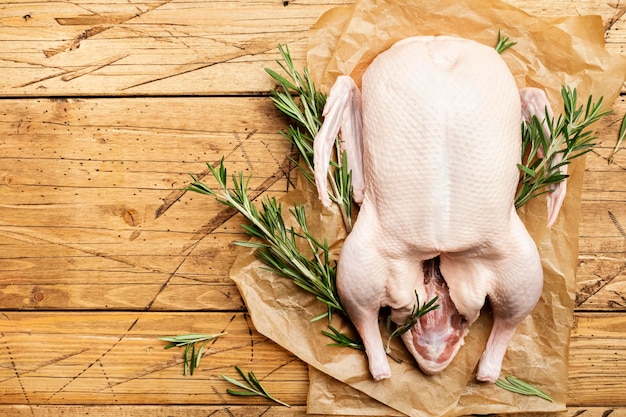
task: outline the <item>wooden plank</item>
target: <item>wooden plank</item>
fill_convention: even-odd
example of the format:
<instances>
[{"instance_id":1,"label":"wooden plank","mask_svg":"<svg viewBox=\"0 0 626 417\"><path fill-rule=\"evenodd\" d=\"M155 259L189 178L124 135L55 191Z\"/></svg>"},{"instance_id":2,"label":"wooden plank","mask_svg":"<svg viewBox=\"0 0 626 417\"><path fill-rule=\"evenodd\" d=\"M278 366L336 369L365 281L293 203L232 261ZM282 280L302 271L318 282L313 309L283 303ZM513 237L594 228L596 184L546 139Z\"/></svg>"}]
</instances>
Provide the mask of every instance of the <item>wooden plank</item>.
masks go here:
<instances>
[{"instance_id":1,"label":"wooden plank","mask_svg":"<svg viewBox=\"0 0 626 417\"><path fill-rule=\"evenodd\" d=\"M0 303L5 308L28 309L74 309L241 310L244 306L233 284L226 277L236 254L231 241L245 238L239 226L243 220L208 197L179 191L191 180L188 174L207 175L205 161L216 163L225 154L228 168L253 174L250 188L278 196L293 187L295 171L290 163L291 147L277 132L287 124L267 98L226 98L46 99L4 99L0 123L0 241L0 270L4 275ZM622 99L613 107L616 114L599 125L599 147L588 156L584 184L580 233L579 310L624 310L624 273L626 242L626 213L621 196L626 196L626 152L619 152L611 165L606 163L617 136L619 118L626 112L626 102ZM158 117L174 111L175 117Z\"/></svg>"},{"instance_id":2,"label":"wooden plank","mask_svg":"<svg viewBox=\"0 0 626 417\"><path fill-rule=\"evenodd\" d=\"M61 415L68 417L75 417L89 415L96 415L102 417L202 417L210 416L215 417L298 417L306 415L306 406L297 406L289 408L275 406L203 406L199 405L185 406L122 406L118 405L100 406L83 405L79 406L48 406L44 405L26 406L15 405L11 406L0 406L0 413L7 417L54 417ZM626 408L606 407L573 407L562 413L547 413L541 415L544 417L626 417ZM519 413L515 417L537 417L524 413ZM496 415L489 415L493 417L499 417ZM332 415L336 417L342 416Z\"/></svg>"},{"instance_id":3,"label":"wooden plank","mask_svg":"<svg viewBox=\"0 0 626 417\"><path fill-rule=\"evenodd\" d=\"M164 404L265 404L264 399L232 397L226 394L227 383L220 378L223 373L238 378L234 365L240 366L245 370L252 370L270 391L285 401L301 405L305 402L308 377L307 367L291 355L254 331L248 317L241 313L78 313L70 315L59 313L9 313L0 317L0 332L3 336L0 352L0 390L3 394L0 399L2 404ZM157 337L185 333L214 333L228 332L207 345L205 357L199 370L192 376L182 376L182 349L164 350L165 344Z\"/></svg>"},{"instance_id":4,"label":"wooden plank","mask_svg":"<svg viewBox=\"0 0 626 417\"><path fill-rule=\"evenodd\" d=\"M281 195L292 188L295 180L290 145L278 132L285 122L267 98L159 99L64 100L5 100L0 118L0 242L1 304L4 308L69 309L191 309L242 310L243 304L236 289L227 277L237 252L230 242L246 238L239 225L244 220L212 198L182 191L191 181L190 172L211 182L205 161L215 165L224 155L229 169L251 175L251 194ZM173 112L174 117L159 117Z\"/></svg>"},{"instance_id":5,"label":"wooden plank","mask_svg":"<svg viewBox=\"0 0 626 417\"><path fill-rule=\"evenodd\" d=\"M155 405L137 405L133 406L115 405L106 406L90 405L73 405L69 406L61 405L50 406L46 405L23 406L19 405L0 406L0 412L3 417L55 417L61 415L68 417L82 417L86 415L93 415L101 417L230 417L297 417L306 415L306 406L293 406L289 408L277 406L241 406L237 405L217 406L191 405L180 406L174 405L163 406ZM623 417L620 413L614 417Z\"/></svg>"},{"instance_id":6,"label":"wooden plank","mask_svg":"<svg viewBox=\"0 0 626 417\"><path fill-rule=\"evenodd\" d=\"M0 378L1 404L143 404L262 405L268 403L262 399L232 397L225 394L228 384L221 379L222 374L236 376L234 365L254 371L271 393L293 405L305 406L308 377L306 366L292 355L255 332L247 315L242 313L119 312L97 313L5 312L0 317ZM626 407L626 387L623 383L626 370L626 315L577 313L571 341L568 404L575 406ZM182 377L182 350L163 350L164 343L157 337L186 333L215 333L228 332L209 344L201 365L193 376Z\"/></svg>"},{"instance_id":7,"label":"wooden plank","mask_svg":"<svg viewBox=\"0 0 626 417\"><path fill-rule=\"evenodd\" d=\"M577 273L577 284L576 307L578 311L594 311L603 310L626 311L626 300L622 294L626 294L626 233L623 225L626 225L626 214L623 203L626 199L626 153L622 151L618 152L610 164L609 159L614 147L622 118L626 112L626 100L621 96L613 107L614 113L608 116L597 130L599 138L597 146L587 157L587 166L584 178L582 198L582 214L579 243L580 247L579 266Z\"/></svg>"},{"instance_id":8,"label":"wooden plank","mask_svg":"<svg viewBox=\"0 0 626 417\"><path fill-rule=\"evenodd\" d=\"M623 381L626 370L626 345L621 339L626 329L626 314L593 314L577 313L571 339L570 350L568 389L568 405L579 406L599 405L620 407L626 405L626 386Z\"/></svg>"},{"instance_id":9,"label":"wooden plank","mask_svg":"<svg viewBox=\"0 0 626 417\"><path fill-rule=\"evenodd\" d=\"M0 72L0 96L161 95L249 94L268 91L273 86L263 70L266 66L275 67L274 61L278 58L277 44L288 44L298 67L304 65L308 28L327 10L338 5L351 4L350 0L300 1L235 0L226 2L208 2L159 0L150 3L144 0L71 2L33 0L11 2L0 9ZM563 0L540 1L516 0L511 4L541 16L596 14L602 16L607 32L607 45L612 50L623 51L625 22L623 5L601 0L571 2Z\"/></svg>"},{"instance_id":10,"label":"wooden plank","mask_svg":"<svg viewBox=\"0 0 626 417\"><path fill-rule=\"evenodd\" d=\"M0 82L0 95L14 96L35 95L103 95L168 94L185 95L246 93L270 90L271 84L262 69L277 59L277 44L290 44L294 53L302 64L306 46L306 31L324 11L342 2L326 1L322 3L299 1L291 4L281 1L268 2L263 0L222 2L167 1L147 2L143 1L111 2L98 0L83 4L77 3L38 1L25 3L17 2L0 9L0 36L3 46L0 55L1 70L6 75Z\"/></svg>"},{"instance_id":11,"label":"wooden plank","mask_svg":"<svg viewBox=\"0 0 626 417\"><path fill-rule=\"evenodd\" d=\"M205 160L214 163L224 154L229 168L252 174L251 185L257 195L282 195L294 186L294 170L288 159L291 149L276 132L286 124L266 98L244 97L266 93L273 85L263 69L275 65L277 43L288 43L298 67L304 66L307 29L326 9L352 1L266 0L220 2L116 0L77 0L71 1L13 0L0 6L0 97L17 97L0 104L0 394L0 416L101 415L131 416L224 415L303 416L308 382L305 364L253 331L238 291L226 276L236 254L231 242L241 238L240 218L208 198L181 192L191 173L206 175ZM626 153L620 152L610 166L607 161L625 106L624 99L615 105L616 114L600 125L600 145L588 157L583 193L576 322L572 337L568 403L574 406L561 416L626 416L624 344L626 302L624 212ZM616 1L511 0L512 4L538 15L601 14L609 49L624 52L626 6ZM217 332L227 328L230 333L212 344L196 376L182 378L181 351L163 350L158 335L194 332ZM235 363L255 372L276 396L296 405L292 408L274 407L263 399L229 397L219 374L233 373ZM57 96L116 96L111 99L48 99ZM222 95L239 97L192 98L198 95Z\"/></svg>"}]
</instances>

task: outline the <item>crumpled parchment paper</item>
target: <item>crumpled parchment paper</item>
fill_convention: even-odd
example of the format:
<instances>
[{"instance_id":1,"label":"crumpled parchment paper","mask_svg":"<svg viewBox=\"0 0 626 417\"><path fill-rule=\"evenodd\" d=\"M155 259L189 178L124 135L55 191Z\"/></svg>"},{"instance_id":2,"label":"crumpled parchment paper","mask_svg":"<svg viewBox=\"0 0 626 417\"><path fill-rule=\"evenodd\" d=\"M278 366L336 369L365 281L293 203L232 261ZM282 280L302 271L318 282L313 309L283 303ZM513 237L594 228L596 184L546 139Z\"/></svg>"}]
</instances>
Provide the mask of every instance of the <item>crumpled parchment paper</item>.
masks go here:
<instances>
[{"instance_id":1,"label":"crumpled parchment paper","mask_svg":"<svg viewBox=\"0 0 626 417\"><path fill-rule=\"evenodd\" d=\"M570 165L567 196L555 227L548 229L545 199L537 198L519 210L522 219L538 246L543 262L545 284L542 297L532 314L521 324L508 348L501 375L513 375L545 389L555 399L553 403L534 397L526 397L474 380L475 369L491 329L491 313L487 308L472 326L464 345L451 365L438 376L423 375L398 339L391 347L402 363L390 360L393 377L379 382L371 380L364 353L356 350L326 346L329 341L320 332L327 329L327 321L309 322L326 309L322 304L287 280L263 270L251 250L241 255L230 272L245 301L257 330L310 365L309 413L371 415L450 416L475 413L559 411L565 409L569 336L573 318L580 210L580 194L584 161L582 157ZM603 26L600 17L584 16L546 19L532 16L503 2L491 0L363 0L354 5L335 8L324 14L311 30L308 65L316 85L327 93L338 75L349 74L359 83L362 74L374 57L400 39L418 35L456 35L495 46L498 31L518 44L502 54L520 86L544 87L556 115L562 112L560 89L563 84L576 89L583 102L591 93L596 99L603 96L606 108L615 100L626 77L626 59L609 55L604 46ZM281 199L285 208L304 203L313 235L328 240L337 259L345 233L338 210L322 208L313 187L302 179L296 189ZM353 332L348 322L336 316L331 324L338 329Z\"/></svg>"}]
</instances>

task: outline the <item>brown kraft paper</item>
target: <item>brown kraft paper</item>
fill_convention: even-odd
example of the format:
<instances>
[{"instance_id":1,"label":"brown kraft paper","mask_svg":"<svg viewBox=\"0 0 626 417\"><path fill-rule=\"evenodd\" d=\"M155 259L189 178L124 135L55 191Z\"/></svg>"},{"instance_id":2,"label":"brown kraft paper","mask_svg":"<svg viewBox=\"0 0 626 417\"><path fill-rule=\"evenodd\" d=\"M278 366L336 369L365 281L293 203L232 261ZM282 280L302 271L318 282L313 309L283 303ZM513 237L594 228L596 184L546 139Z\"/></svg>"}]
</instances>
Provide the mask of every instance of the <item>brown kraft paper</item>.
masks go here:
<instances>
[{"instance_id":1,"label":"brown kraft paper","mask_svg":"<svg viewBox=\"0 0 626 417\"><path fill-rule=\"evenodd\" d=\"M424 376L398 339L393 341L392 350L403 362L390 361L393 377L376 383L371 378L364 353L353 349L326 346L331 341L321 334L328 326L327 320L309 321L325 311L324 305L286 279L265 271L251 250L242 254L233 265L230 276L236 282L258 331L294 354L310 366L309 413L371 415L452 416L475 413L543 412L565 410L568 346L573 314L578 247L578 225L580 217L580 195L584 162L581 157L569 166L568 192L556 224L548 230L545 198L536 198L518 211L537 245L542 258L545 282L542 296L533 313L519 326L503 361L502 376L513 375L549 392L555 402L512 393L490 384L475 382L475 369L491 329L490 311L486 308L472 326L463 346L450 366L439 375ZM613 57L605 50L601 18L593 16L538 18L499 1L450 0L438 1L420 0L387 1L365 0L351 6L335 8L324 14L311 30L308 63L314 82L327 93L338 75L350 75L359 83L363 72L374 57L400 39L418 35L456 35L495 46L498 31L518 43L502 54L520 87L531 86L544 88L556 115L562 112L560 89L563 84L577 89L582 104L591 93L595 99L603 96L606 109L618 95L626 75L625 57ZM327 239L336 260L346 233L337 208L326 209L319 204L315 188L303 179L297 189L281 199L285 209L299 203L305 206L311 232L320 240ZM331 324L337 329L354 333L347 321L336 314Z\"/></svg>"}]
</instances>

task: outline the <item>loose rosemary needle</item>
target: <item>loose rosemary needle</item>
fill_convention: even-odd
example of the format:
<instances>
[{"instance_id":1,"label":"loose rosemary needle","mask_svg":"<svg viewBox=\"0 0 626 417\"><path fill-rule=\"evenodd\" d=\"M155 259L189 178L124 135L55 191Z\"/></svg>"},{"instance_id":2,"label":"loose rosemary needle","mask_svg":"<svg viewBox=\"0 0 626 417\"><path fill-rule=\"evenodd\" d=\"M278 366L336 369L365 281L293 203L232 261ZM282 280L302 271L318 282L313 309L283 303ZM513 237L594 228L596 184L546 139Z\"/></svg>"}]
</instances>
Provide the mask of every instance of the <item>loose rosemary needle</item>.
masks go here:
<instances>
[{"instance_id":1,"label":"loose rosemary needle","mask_svg":"<svg viewBox=\"0 0 626 417\"><path fill-rule=\"evenodd\" d=\"M222 333L209 335L205 334L187 334L175 336L160 337L159 339L170 343L163 348L168 349L175 347L185 347L184 356L184 366L183 375L193 375L195 369L199 366L203 353L204 349L208 342L227 333ZM201 345L197 348L197 344Z\"/></svg>"},{"instance_id":2,"label":"loose rosemary needle","mask_svg":"<svg viewBox=\"0 0 626 417\"><path fill-rule=\"evenodd\" d=\"M500 379L495 382L495 385L506 390L523 395L530 396L536 396L544 399L553 403L553 399L546 393L542 390L518 378L511 376L506 376L504 381Z\"/></svg>"},{"instance_id":3,"label":"loose rosemary needle","mask_svg":"<svg viewBox=\"0 0 626 417\"><path fill-rule=\"evenodd\" d=\"M418 321L421 317L430 312L438 309L439 305L434 303L438 300L438 296L433 297L432 299L420 306L419 294L415 290L416 303L413 307L411 313L405 322L401 325L396 327L395 330L391 331L389 335L386 347L386 351L388 354L391 352L390 345L392 338L400 336L410 330ZM387 328L391 330L391 316L388 316L387 321Z\"/></svg>"},{"instance_id":4,"label":"loose rosemary needle","mask_svg":"<svg viewBox=\"0 0 626 417\"><path fill-rule=\"evenodd\" d=\"M518 42L509 41L511 40L507 37L503 37L501 36L501 32L499 30L498 34L497 41L495 48L496 51L501 54L502 52L511 47L515 45Z\"/></svg>"},{"instance_id":5,"label":"loose rosemary needle","mask_svg":"<svg viewBox=\"0 0 626 417\"><path fill-rule=\"evenodd\" d=\"M321 332L326 336L334 341L334 343L330 343L326 346L348 347L357 350L365 351L365 347L360 339L354 339L341 332L332 326L328 325L330 332L322 330Z\"/></svg>"},{"instance_id":6,"label":"loose rosemary needle","mask_svg":"<svg viewBox=\"0 0 626 417\"><path fill-rule=\"evenodd\" d=\"M261 383L252 371L248 372L247 376L238 366L234 367L245 382L241 382L235 379L225 375L221 375L222 378L228 382L237 386L238 387L243 389L243 391L227 389L227 393L237 396L261 396L284 406L290 407L290 405L277 399L268 393Z\"/></svg>"},{"instance_id":7,"label":"loose rosemary needle","mask_svg":"<svg viewBox=\"0 0 626 417\"><path fill-rule=\"evenodd\" d=\"M615 155L620 149L623 142L626 137L626 113L622 119L622 120L618 137L618 139L614 148L611 154L608 159L608 163L612 163Z\"/></svg>"}]
</instances>

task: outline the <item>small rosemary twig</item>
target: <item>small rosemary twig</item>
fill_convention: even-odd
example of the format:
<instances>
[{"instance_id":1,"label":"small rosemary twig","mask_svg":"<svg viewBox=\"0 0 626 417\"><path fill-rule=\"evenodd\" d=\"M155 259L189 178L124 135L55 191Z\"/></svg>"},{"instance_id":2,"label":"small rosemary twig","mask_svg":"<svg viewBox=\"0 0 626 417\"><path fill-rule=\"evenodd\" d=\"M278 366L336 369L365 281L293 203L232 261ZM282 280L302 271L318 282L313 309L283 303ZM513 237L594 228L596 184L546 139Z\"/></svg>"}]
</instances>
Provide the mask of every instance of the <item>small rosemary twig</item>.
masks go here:
<instances>
[{"instance_id":1,"label":"small rosemary twig","mask_svg":"<svg viewBox=\"0 0 626 417\"><path fill-rule=\"evenodd\" d=\"M245 391L242 391L227 389L227 393L238 396L261 396L284 406L290 407L290 405L275 398L267 392L267 391L256 377L252 371L248 372L247 376L237 365L235 368L244 381L246 383L243 383L230 377L225 375L221 375L222 378L228 382L241 388Z\"/></svg>"},{"instance_id":2,"label":"small rosemary twig","mask_svg":"<svg viewBox=\"0 0 626 417\"><path fill-rule=\"evenodd\" d=\"M335 343L328 344L328 346L348 347L354 349L364 351L365 347L360 339L353 339L342 333L333 327L329 325L330 332L322 330L321 333L333 340Z\"/></svg>"},{"instance_id":3,"label":"small rosemary twig","mask_svg":"<svg viewBox=\"0 0 626 417\"><path fill-rule=\"evenodd\" d=\"M530 396L536 396L544 399L553 403L553 399L546 393L540 389L518 378L511 376L507 376L504 380L498 379L495 383L495 385L506 390L523 395Z\"/></svg>"},{"instance_id":4,"label":"small rosemary twig","mask_svg":"<svg viewBox=\"0 0 626 417\"><path fill-rule=\"evenodd\" d=\"M498 31L498 35L497 42L495 48L496 51L500 54L507 49L515 45L517 42L510 41L508 37L502 37L500 31Z\"/></svg>"},{"instance_id":5,"label":"small rosemary twig","mask_svg":"<svg viewBox=\"0 0 626 417\"><path fill-rule=\"evenodd\" d=\"M438 296L436 296L420 307L419 295L415 290L416 302L413 307L410 315L402 325L397 326L395 330L390 331L386 346L386 351L388 354L391 352L390 345L392 338L400 336L410 330L417 322L421 317L430 312L438 309L439 305L434 303L438 300ZM391 330L391 316L387 316L387 328Z\"/></svg>"},{"instance_id":6,"label":"small rosemary twig","mask_svg":"<svg viewBox=\"0 0 626 417\"><path fill-rule=\"evenodd\" d=\"M626 114L625 114L622 120L620 129L617 142L610 156L609 155L608 164L612 163L615 155L620 149L623 141L626 137Z\"/></svg>"},{"instance_id":7,"label":"small rosemary twig","mask_svg":"<svg viewBox=\"0 0 626 417\"><path fill-rule=\"evenodd\" d=\"M195 369L199 366L205 346L209 341L228 333L222 333L210 335L202 334L187 334L175 336L160 337L159 339L170 343L163 348L168 349L175 347L185 347L184 356L184 366L183 375L193 375ZM201 343L199 348L196 349L196 344Z\"/></svg>"},{"instance_id":8,"label":"small rosemary twig","mask_svg":"<svg viewBox=\"0 0 626 417\"><path fill-rule=\"evenodd\" d=\"M522 123L522 163L517 165L521 172L518 191L515 200L515 207L520 208L532 198L551 191L548 187L566 179L568 175L562 174L559 169L563 166L570 164L572 160L589 152L595 145L596 136L592 134L588 127L611 112L607 111L601 111L602 103L602 96L596 103L590 95L585 106L578 106L577 90L562 86L561 93L563 99L564 113L555 120L546 113L546 122L551 136L546 138L542 122L534 115L529 123Z\"/></svg>"},{"instance_id":9,"label":"small rosemary twig","mask_svg":"<svg viewBox=\"0 0 626 417\"><path fill-rule=\"evenodd\" d=\"M290 211L300 227L300 231L289 228L284 223L281 204L274 198L263 197L260 210L252 203L247 193L247 183L242 174L232 176L233 190L227 188L227 172L222 159L219 168L214 168L208 163L209 169L220 186L215 190L195 178L188 190L216 197L218 202L236 209L250 222L241 226L248 235L261 240L261 242L234 242L235 244L259 249L257 256L267 265L269 270L290 279L298 286L316 296L318 300L326 304L328 308L327 312L315 318L332 317L332 311L343 311L335 286L335 263L330 260L328 243L320 242L312 236L309 231L303 206L296 206ZM308 245L310 253L299 251L298 241L302 241Z\"/></svg>"},{"instance_id":10,"label":"small rosemary twig","mask_svg":"<svg viewBox=\"0 0 626 417\"><path fill-rule=\"evenodd\" d=\"M287 75L287 78L266 67L266 71L279 85L281 89L272 91L271 98L277 108L297 122L298 127L290 126L282 135L294 146L298 149L304 164L295 161L306 179L315 184L312 175L314 171L313 162L313 142L322 124L322 115L327 96L318 91L311 79L308 68L304 68L302 75L295 68L287 46L278 45L278 49L282 57L282 61L277 61L279 65ZM332 168L328 173L330 196L331 200L337 203L346 228L349 233L352 227L351 213L352 209L352 195L351 176L347 166L347 160L340 152L339 138L337 138L335 146L337 153L337 162L331 161ZM300 131L300 127L304 128L305 132Z\"/></svg>"}]
</instances>

